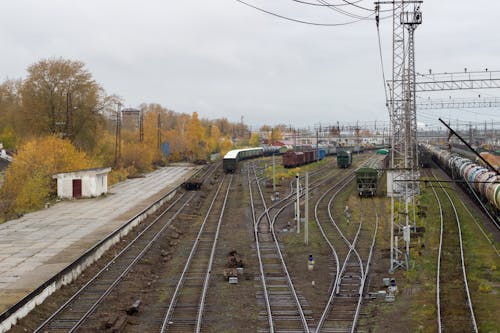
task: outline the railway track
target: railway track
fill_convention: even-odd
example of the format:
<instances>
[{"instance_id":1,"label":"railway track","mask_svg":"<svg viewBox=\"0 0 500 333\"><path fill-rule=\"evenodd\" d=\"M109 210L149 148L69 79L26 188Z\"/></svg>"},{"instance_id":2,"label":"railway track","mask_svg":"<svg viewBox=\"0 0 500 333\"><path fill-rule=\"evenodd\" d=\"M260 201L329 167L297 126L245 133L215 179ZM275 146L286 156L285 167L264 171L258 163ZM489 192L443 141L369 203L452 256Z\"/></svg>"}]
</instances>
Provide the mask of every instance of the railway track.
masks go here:
<instances>
[{"instance_id":1,"label":"railway track","mask_svg":"<svg viewBox=\"0 0 500 333\"><path fill-rule=\"evenodd\" d=\"M313 320L307 301L299 292L295 291L292 280L288 272L278 240L274 231L274 225L279 215L283 213L294 201L296 193L294 191L294 180L290 184L290 189L288 193L283 199L268 206L259 182L265 178L259 178L253 166L253 177L248 169L250 194L255 230L255 237L261 275L262 293L258 296L265 310L260 313L260 321L262 325L258 332L308 332ZM337 169L331 172L331 168L325 167L324 170L317 170L310 175L315 179L311 182L311 190L323 185L341 172Z\"/></svg>"},{"instance_id":2,"label":"railway track","mask_svg":"<svg viewBox=\"0 0 500 333\"><path fill-rule=\"evenodd\" d=\"M308 320L303 304L304 300L300 300L287 269L282 253L273 228L273 220L271 216L270 210L275 209L278 205L267 206L260 184L260 180L257 176L255 169L253 171L254 181L249 172L249 180L252 214L254 218L255 238L260 270L260 278L263 290L261 295L266 309L265 313L261 313L260 316L263 326L259 328L259 332L309 332ZM285 202L294 194L292 193L279 202ZM258 215L257 208L259 208L263 211Z\"/></svg>"},{"instance_id":3,"label":"railway track","mask_svg":"<svg viewBox=\"0 0 500 333\"><path fill-rule=\"evenodd\" d=\"M122 280L143 257L163 233L184 209L193 199L196 193L193 192L189 194L185 193L179 196L162 212L152 221L125 247L117 254L100 270L90 279L46 320L33 331L35 332L73 332L81 328L90 317L111 292L119 285ZM213 174L219 165L214 165L201 172L200 178L208 178Z\"/></svg>"},{"instance_id":4,"label":"railway track","mask_svg":"<svg viewBox=\"0 0 500 333\"><path fill-rule=\"evenodd\" d=\"M439 207L440 213L440 240L439 244L437 265L436 288L437 324L438 328L438 332L478 332L472 301L468 284L464 256L464 251L462 239L461 222L456 209L455 204L442 183L438 182L439 187L435 187L431 182L432 189ZM432 177L437 181L439 179L431 172Z\"/></svg>"},{"instance_id":5,"label":"railway track","mask_svg":"<svg viewBox=\"0 0 500 333\"><path fill-rule=\"evenodd\" d=\"M151 247L161 234L192 200L195 193L184 194L179 197L120 252L110 261L93 277L44 322L33 332L74 332L85 322L98 306L111 292Z\"/></svg>"},{"instance_id":6,"label":"railway track","mask_svg":"<svg viewBox=\"0 0 500 333\"><path fill-rule=\"evenodd\" d=\"M274 233L274 225L280 215L291 205L295 202L295 197L294 186L295 180L290 183L290 191L286 197L279 201L267 207L263 195L260 204L254 200L253 211L255 216L257 215L256 211L260 209L264 212L255 220L259 222L263 219L267 222L271 220L270 231L268 225L264 224L264 233L272 233L277 242L276 236ZM298 302L293 298L284 301L289 308L295 303L303 304L304 312L307 316L307 329L304 323L302 328L297 327L298 319L299 318L295 317L296 326L283 330L285 331L302 332L306 330L310 330L310 327L314 326L314 320L312 317L312 311L305 298L301 294L299 290L295 292L298 296ZM310 191L314 190L326 184L342 172L339 170L326 167L321 170L316 170L309 174L313 180L311 182ZM267 323L260 328L259 332L270 331L274 331L273 322L276 316L272 311L272 304L268 306L269 301L262 296L269 296L264 291L264 295L259 295L260 299L266 306L266 312L262 311L260 317L261 323ZM259 180L256 175L253 182L249 179L249 184L252 198L252 193L263 193L258 187ZM269 292L269 287L265 279L262 279L263 283L263 290ZM272 257L276 260L273 267L278 267L279 259L276 254ZM262 251L257 255L262 258ZM256 229L256 240L258 233L258 229ZM282 261L286 269L286 263ZM254 188L256 188L252 190L252 182ZM292 320L291 316L287 320ZM264 216L267 214L269 217Z\"/></svg>"},{"instance_id":7,"label":"railway track","mask_svg":"<svg viewBox=\"0 0 500 333\"><path fill-rule=\"evenodd\" d=\"M224 177L219 186L213 198L210 206L206 214L180 277L177 283L169 305L166 310L163 321L159 332L200 332L202 328L202 322L206 296L209 284L216 246L226 204L230 191L233 175Z\"/></svg>"},{"instance_id":8,"label":"railway track","mask_svg":"<svg viewBox=\"0 0 500 333\"><path fill-rule=\"evenodd\" d=\"M346 176L324 192L318 199L315 205L315 220L319 230L331 250L335 265L332 273L332 283L329 290L329 297L317 325L315 332L354 332L356 328L359 317L364 292L378 227L378 216L375 209L373 216L375 228L371 230L371 219L366 224L365 220L372 217L368 214L364 214L370 204L365 208L361 204L365 199L360 199L360 221L358 227L352 231L343 230L333 217L331 208L336 197L354 178L354 172L349 172Z\"/></svg>"}]
</instances>

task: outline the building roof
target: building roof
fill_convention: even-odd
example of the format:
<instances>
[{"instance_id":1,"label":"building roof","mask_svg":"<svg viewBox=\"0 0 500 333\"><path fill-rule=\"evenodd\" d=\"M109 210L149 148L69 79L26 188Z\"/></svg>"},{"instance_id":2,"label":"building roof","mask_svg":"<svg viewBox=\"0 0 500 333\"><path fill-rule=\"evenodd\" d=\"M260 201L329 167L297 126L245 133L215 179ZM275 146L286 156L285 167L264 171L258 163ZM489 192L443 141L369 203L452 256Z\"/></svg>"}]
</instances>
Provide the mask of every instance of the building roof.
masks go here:
<instances>
[{"instance_id":1,"label":"building roof","mask_svg":"<svg viewBox=\"0 0 500 333\"><path fill-rule=\"evenodd\" d=\"M110 172L112 168L108 167L103 167L101 168L94 168L78 170L66 172L55 174L51 177L54 179L58 178L62 176L67 176L72 174L76 176L78 174L84 174L95 175L106 174Z\"/></svg>"}]
</instances>

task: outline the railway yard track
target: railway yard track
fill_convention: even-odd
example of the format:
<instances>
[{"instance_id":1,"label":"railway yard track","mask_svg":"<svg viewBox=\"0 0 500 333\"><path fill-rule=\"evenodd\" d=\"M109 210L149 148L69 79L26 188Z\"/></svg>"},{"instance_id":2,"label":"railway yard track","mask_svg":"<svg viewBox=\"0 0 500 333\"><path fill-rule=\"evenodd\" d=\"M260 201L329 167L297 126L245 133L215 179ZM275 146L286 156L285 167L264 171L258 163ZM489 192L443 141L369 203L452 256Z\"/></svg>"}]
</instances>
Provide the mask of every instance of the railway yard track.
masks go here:
<instances>
[{"instance_id":1,"label":"railway yard track","mask_svg":"<svg viewBox=\"0 0 500 333\"><path fill-rule=\"evenodd\" d=\"M273 226L272 210L279 209L280 205L276 204L268 207L263 194L255 169L253 169L253 180L249 170L249 182L252 212L254 220L256 246L259 260L260 276L263 291L261 297L265 304L266 312L260 314L264 326L259 328L259 332L309 332L308 323L308 313L303 304L304 300L300 300L285 263ZM292 193L279 202L284 203L292 197ZM260 207L260 212L256 211Z\"/></svg>"},{"instance_id":2,"label":"railway yard track","mask_svg":"<svg viewBox=\"0 0 500 333\"><path fill-rule=\"evenodd\" d=\"M248 309L250 331L279 333L359 333L372 331L374 320L365 306L374 299L367 294L380 286L372 278L381 279L381 269L388 271L372 258L382 258L380 229L387 229L386 206L382 198L359 198L353 185L356 167L370 161L370 157L361 154L350 169L341 169L325 164L309 172L312 216L309 225L314 227L315 250L321 264L308 274L303 260L313 248L305 246L299 252L291 250L301 236L297 235L294 204L297 198L295 178L279 187L280 198L275 198L264 172L268 159L242 162L237 173L213 176L219 165L204 169L204 173L196 175L196 180L211 179L210 184L202 191L181 191L157 217L141 226L141 231L76 292L36 328L33 332L85 332L90 331L115 332L214 332L238 329L246 321L239 319L224 326L214 322L231 318L218 312L231 311L217 296L234 297L235 313L246 316L244 307L237 308L239 288L245 285L250 288L243 293L255 307ZM467 265L461 223L453 200L436 176L429 171L425 175L434 179L430 188L440 212L440 235L436 266L435 314L438 332L479 332L470 285L467 279ZM171 239L166 235L176 221L186 228L183 242L168 250L169 259L153 281L153 286L137 283L138 288L131 291L127 283L142 275L133 275L138 266L162 259L159 253ZM228 252L236 249L245 257L245 276L238 274L240 286L227 284L225 260ZM136 293L133 297L145 305L138 315L123 314L124 304L130 304L130 298L120 302L121 294ZM103 325L109 317L122 318L123 324L117 329ZM247 240L231 240L232 228L245 226L249 228L237 234ZM346 215L343 207L348 203L356 208ZM178 219L183 214L190 217L187 225ZM154 247L156 259L147 257ZM305 194L302 188L299 195L302 199ZM490 241L489 236L481 229L485 238ZM110 309L121 303L121 308ZM296 259L297 252L303 259Z\"/></svg>"},{"instance_id":3,"label":"railway yard track","mask_svg":"<svg viewBox=\"0 0 500 333\"><path fill-rule=\"evenodd\" d=\"M158 217L102 269L49 318L34 331L37 332L75 332L88 318L109 293L118 285L121 280L144 255L161 234L192 200L194 195L183 195L178 198Z\"/></svg>"},{"instance_id":4,"label":"railway yard track","mask_svg":"<svg viewBox=\"0 0 500 333\"><path fill-rule=\"evenodd\" d=\"M436 288L437 324L438 328L438 332L478 332L478 329L467 276L467 268L464 256L464 250L461 226L462 221L458 215L454 202L443 185L433 173L431 173L433 179L437 181L437 186L432 185L432 190L439 208L440 214L440 236L437 265Z\"/></svg>"},{"instance_id":5,"label":"railway yard track","mask_svg":"<svg viewBox=\"0 0 500 333\"><path fill-rule=\"evenodd\" d=\"M105 300L119 285L122 280L145 255L170 225L184 210L192 201L196 192L179 194L170 205L155 218L133 239L101 269L48 318L33 331L36 332L73 332L84 326L86 322ZM204 171L200 177L209 178L217 169L217 163Z\"/></svg>"},{"instance_id":6,"label":"railway yard track","mask_svg":"<svg viewBox=\"0 0 500 333\"><path fill-rule=\"evenodd\" d=\"M365 289L366 282L378 227L378 216L376 210L373 215L366 212L371 204L365 205L360 205L360 211L358 216L352 218L359 218L358 227L343 231L342 225L338 224L333 216L331 208L338 194L353 181L353 173L349 172L332 186L324 191L316 202L314 209L315 221L321 234L331 251L334 263L331 274L332 280L328 293L328 299L317 325L315 332L354 332L358 321Z\"/></svg>"},{"instance_id":7,"label":"railway yard track","mask_svg":"<svg viewBox=\"0 0 500 333\"><path fill-rule=\"evenodd\" d=\"M314 328L315 322L307 300L294 286L281 250L282 246L278 241L274 225L282 213L293 204L295 196L293 190L293 183L289 193L286 197L274 204L267 206L260 185L260 181L254 169L254 179L249 175L249 184L252 201L252 208L254 216L259 209L264 212L257 218L255 218L257 250L261 268L261 277L263 292L260 298L265 305L266 311L260 314L261 322L267 324L260 328L260 332L274 331L283 332L305 332L314 331L319 332L319 328ZM339 176L338 170L332 173L316 172L312 174L314 179L311 185L311 190L320 188L331 181L333 177ZM342 176L342 180L324 193L326 194L336 188L341 189L354 179L351 171L348 176ZM360 295L358 287L356 302L361 303L362 292ZM261 198L260 202L254 199L253 193L258 193ZM356 317L359 312L359 305L354 310L353 316ZM343 281L347 282L350 271L345 274ZM362 268L362 282L366 280ZM273 288L279 288L278 294ZM273 298L279 300L273 303ZM265 277L273 277L271 279Z\"/></svg>"},{"instance_id":8,"label":"railway yard track","mask_svg":"<svg viewBox=\"0 0 500 333\"><path fill-rule=\"evenodd\" d=\"M200 332L202 325L202 321L206 297L211 274L215 251L226 204L230 191L233 175L224 177L221 182L213 198L207 213L201 226L183 270L177 283L169 304L161 327L160 332L185 332L189 331Z\"/></svg>"}]
</instances>

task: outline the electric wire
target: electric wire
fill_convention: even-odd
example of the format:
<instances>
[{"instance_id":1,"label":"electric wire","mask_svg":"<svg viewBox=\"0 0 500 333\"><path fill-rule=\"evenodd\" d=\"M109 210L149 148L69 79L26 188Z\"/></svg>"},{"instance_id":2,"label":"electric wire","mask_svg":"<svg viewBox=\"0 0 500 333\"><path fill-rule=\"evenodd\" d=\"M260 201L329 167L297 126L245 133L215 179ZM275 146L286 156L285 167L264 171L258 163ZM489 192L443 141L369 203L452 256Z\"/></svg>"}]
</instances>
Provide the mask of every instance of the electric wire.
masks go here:
<instances>
[{"instance_id":1,"label":"electric wire","mask_svg":"<svg viewBox=\"0 0 500 333\"><path fill-rule=\"evenodd\" d=\"M305 24L309 25L318 26L343 26L352 24L357 23L364 20L365 19L357 19L352 21L337 23L322 23L306 21L293 18L289 17L273 12L267 10L256 6L246 2L242 0L234 0L236 1L247 6L252 8L258 11L274 16L279 18L297 23Z\"/></svg>"},{"instance_id":2,"label":"electric wire","mask_svg":"<svg viewBox=\"0 0 500 333\"><path fill-rule=\"evenodd\" d=\"M385 70L384 67L382 50L379 25L379 21L380 20L376 19L376 24L378 40L379 54L381 66L383 82L384 94L385 94L386 106L388 108L389 114L390 112L389 105L389 101L387 89L386 84ZM376 17L378 18L378 12ZM391 113L390 116L392 116Z\"/></svg>"},{"instance_id":3,"label":"electric wire","mask_svg":"<svg viewBox=\"0 0 500 333\"><path fill-rule=\"evenodd\" d=\"M330 5L327 1L321 0L316 0L319 4L323 4L326 8L330 9L336 12L347 16L353 18L365 20L373 20L372 16L374 15L374 11L372 10L370 15L366 16L361 16L336 7L334 6L328 6Z\"/></svg>"},{"instance_id":4,"label":"electric wire","mask_svg":"<svg viewBox=\"0 0 500 333\"><path fill-rule=\"evenodd\" d=\"M300 0L292 0L290 1L296 2L302 4L314 6L319 6L323 7L327 6L332 7L340 7L346 6L350 5L346 3L338 4L331 4L325 5L311 2ZM364 0L358 0L352 3L358 3Z\"/></svg>"},{"instance_id":5,"label":"electric wire","mask_svg":"<svg viewBox=\"0 0 500 333\"><path fill-rule=\"evenodd\" d=\"M373 9L358 5L358 3L362 2L362 0L352 1L353 2L350 1L342 0L343 4L332 4L328 2L324 6L334 7L349 6L356 7L356 8L368 11L374 11ZM316 4L309 2L301 0L292 0L292 1L310 5L314 5L318 6L318 4ZM385 11L391 11L390 9L388 10L382 10Z\"/></svg>"}]
</instances>

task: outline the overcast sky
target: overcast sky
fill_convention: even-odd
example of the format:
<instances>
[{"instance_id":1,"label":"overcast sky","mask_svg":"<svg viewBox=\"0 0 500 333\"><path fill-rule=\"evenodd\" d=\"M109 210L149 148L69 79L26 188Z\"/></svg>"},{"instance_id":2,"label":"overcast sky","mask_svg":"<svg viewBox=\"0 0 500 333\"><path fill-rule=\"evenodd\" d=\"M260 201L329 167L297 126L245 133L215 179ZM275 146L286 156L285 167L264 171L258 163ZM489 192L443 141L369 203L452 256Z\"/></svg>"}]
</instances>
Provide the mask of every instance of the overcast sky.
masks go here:
<instances>
[{"instance_id":1,"label":"overcast sky","mask_svg":"<svg viewBox=\"0 0 500 333\"><path fill-rule=\"evenodd\" d=\"M204 118L224 117L237 122L243 116L245 122L253 126L283 123L298 126L366 121L387 122L388 118L382 84L382 76L375 23L367 20L346 26L324 27L293 23L257 11L233 0L185 0L179 1L157 0L16 0L0 2L0 42L2 46L0 70L1 79L25 77L27 66L43 58L58 57L84 61L96 80L108 93L122 96L126 106L135 107L142 103L158 103L172 110L189 113L196 111ZM500 70L500 2L491 0L426 0L422 6L423 23L416 31L416 54L417 72L447 72L469 70ZM297 19L323 23L340 23L354 20L330 9L305 5L289 0L247 0L248 2L271 11ZM460 110L426 111L419 115L419 120L431 124L439 116L480 121L500 121L499 109L483 109L476 112ZM386 75L390 76L391 46L391 20L381 21L381 34ZM449 92L432 97L457 98L477 96L481 91ZM369 12L346 6L341 8L365 17ZM499 90L484 91L483 96L499 96ZM373 1L360 1L359 5L373 8Z\"/></svg>"}]
</instances>

